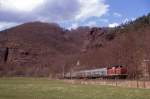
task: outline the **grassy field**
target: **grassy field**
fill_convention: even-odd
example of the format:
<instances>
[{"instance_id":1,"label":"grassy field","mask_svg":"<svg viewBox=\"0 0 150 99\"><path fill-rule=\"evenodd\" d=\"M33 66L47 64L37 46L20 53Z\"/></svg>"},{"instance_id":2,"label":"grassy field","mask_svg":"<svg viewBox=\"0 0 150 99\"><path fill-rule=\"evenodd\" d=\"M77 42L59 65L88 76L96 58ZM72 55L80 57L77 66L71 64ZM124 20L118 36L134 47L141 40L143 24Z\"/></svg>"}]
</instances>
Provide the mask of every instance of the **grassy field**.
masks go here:
<instances>
[{"instance_id":1,"label":"grassy field","mask_svg":"<svg viewBox=\"0 0 150 99\"><path fill-rule=\"evenodd\" d=\"M92 85L86 85L74 84L76 85L71 84L67 84L62 81L53 80L49 80L45 78L1 78L0 81L0 99L150 99L150 90L142 89L134 89L115 87L106 86Z\"/></svg>"}]
</instances>

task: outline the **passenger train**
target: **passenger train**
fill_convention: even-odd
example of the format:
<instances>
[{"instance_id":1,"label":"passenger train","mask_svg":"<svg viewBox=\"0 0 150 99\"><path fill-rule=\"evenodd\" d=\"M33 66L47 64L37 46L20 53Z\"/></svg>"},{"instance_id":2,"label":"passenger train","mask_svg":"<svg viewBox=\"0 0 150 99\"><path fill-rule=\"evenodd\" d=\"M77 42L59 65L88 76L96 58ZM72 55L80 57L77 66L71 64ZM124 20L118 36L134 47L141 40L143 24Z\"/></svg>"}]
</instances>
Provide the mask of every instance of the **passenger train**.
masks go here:
<instances>
[{"instance_id":1,"label":"passenger train","mask_svg":"<svg viewBox=\"0 0 150 99\"><path fill-rule=\"evenodd\" d=\"M64 75L64 78L71 79L81 79L86 78L90 79L97 78L107 78L116 79L116 78L120 79L124 79L128 76L127 71L127 67L125 66L119 65L115 65L117 66L113 66L106 68L91 69L89 70L82 70L73 72L69 72Z\"/></svg>"}]
</instances>

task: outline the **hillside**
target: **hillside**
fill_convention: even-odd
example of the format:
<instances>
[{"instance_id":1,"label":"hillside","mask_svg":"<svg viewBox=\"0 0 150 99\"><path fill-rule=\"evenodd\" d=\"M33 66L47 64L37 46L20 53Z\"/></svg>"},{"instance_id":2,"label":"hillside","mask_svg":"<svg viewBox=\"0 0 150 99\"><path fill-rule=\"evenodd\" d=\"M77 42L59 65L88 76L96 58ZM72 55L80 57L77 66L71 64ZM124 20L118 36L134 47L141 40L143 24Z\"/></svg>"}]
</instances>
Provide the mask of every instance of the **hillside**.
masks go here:
<instances>
[{"instance_id":1,"label":"hillside","mask_svg":"<svg viewBox=\"0 0 150 99\"><path fill-rule=\"evenodd\" d=\"M133 21L114 28L98 28L80 27L75 30L67 30L62 28L58 25L53 23L48 23L36 22L26 23L0 32L0 60L1 58L0 67L0 75L3 76L49 76L56 77L57 74L62 74L63 72L67 72L81 69L90 68L107 67L116 64L120 64L128 66L129 70L129 77L133 78L137 77L142 77L145 73L144 60L150 60L150 47L149 43L150 39L150 13L149 15L141 17ZM80 63L77 67L76 65L78 61ZM149 70L150 72L150 67L148 64Z\"/></svg>"},{"instance_id":2,"label":"hillside","mask_svg":"<svg viewBox=\"0 0 150 99\"><path fill-rule=\"evenodd\" d=\"M78 47L77 48L75 43L72 43L72 38L68 36L64 29L60 28L57 24L50 24L38 22L35 22L31 23L27 23L10 29L3 31L0 33L3 40L1 41L1 45L2 49L7 48L8 48L8 58L5 63L2 64L1 69L1 75L8 75L28 76L32 75L33 76L48 76L50 72L51 73L53 72L54 73L59 71L60 73L60 65L64 65L65 59L67 59L67 57L71 57L69 55L75 54L79 52L79 48ZM4 68L3 64L4 65L6 66Z\"/></svg>"},{"instance_id":3,"label":"hillside","mask_svg":"<svg viewBox=\"0 0 150 99\"><path fill-rule=\"evenodd\" d=\"M93 68L100 67L100 66L103 67L115 64L120 64L128 66L129 73L129 77L135 78L137 76L141 78L147 73L148 75L150 72L150 66L149 62L145 62L145 60L149 60L150 58L150 54L149 56L150 50L150 44L149 46L150 38L150 13L149 15L141 17L132 22L129 22L120 26L115 28L111 28L106 31L104 32L106 33L101 32L97 32L97 30L94 31L96 32L91 32L94 34L90 36L90 47L87 52L81 56L82 63L86 66L86 65L93 66ZM144 69L149 68L146 70Z\"/></svg>"}]
</instances>

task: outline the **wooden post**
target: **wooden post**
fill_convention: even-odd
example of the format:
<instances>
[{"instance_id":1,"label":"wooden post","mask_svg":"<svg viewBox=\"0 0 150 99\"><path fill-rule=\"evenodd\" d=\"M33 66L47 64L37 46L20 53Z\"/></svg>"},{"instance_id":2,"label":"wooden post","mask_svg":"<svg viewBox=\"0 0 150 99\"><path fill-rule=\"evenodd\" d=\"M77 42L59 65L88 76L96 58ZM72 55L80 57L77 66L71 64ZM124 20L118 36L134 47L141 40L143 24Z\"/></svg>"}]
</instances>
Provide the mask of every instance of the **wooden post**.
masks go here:
<instances>
[{"instance_id":1,"label":"wooden post","mask_svg":"<svg viewBox=\"0 0 150 99\"><path fill-rule=\"evenodd\" d=\"M117 88L117 77L115 77L116 86Z\"/></svg>"},{"instance_id":2,"label":"wooden post","mask_svg":"<svg viewBox=\"0 0 150 99\"><path fill-rule=\"evenodd\" d=\"M146 82L144 78L144 88L146 88Z\"/></svg>"},{"instance_id":3,"label":"wooden post","mask_svg":"<svg viewBox=\"0 0 150 99\"><path fill-rule=\"evenodd\" d=\"M139 85L138 76L136 80L137 84L137 88L139 88Z\"/></svg>"},{"instance_id":4,"label":"wooden post","mask_svg":"<svg viewBox=\"0 0 150 99\"><path fill-rule=\"evenodd\" d=\"M139 84L138 77L138 68L136 64L136 76L135 74L136 78L137 88L139 88Z\"/></svg>"}]
</instances>

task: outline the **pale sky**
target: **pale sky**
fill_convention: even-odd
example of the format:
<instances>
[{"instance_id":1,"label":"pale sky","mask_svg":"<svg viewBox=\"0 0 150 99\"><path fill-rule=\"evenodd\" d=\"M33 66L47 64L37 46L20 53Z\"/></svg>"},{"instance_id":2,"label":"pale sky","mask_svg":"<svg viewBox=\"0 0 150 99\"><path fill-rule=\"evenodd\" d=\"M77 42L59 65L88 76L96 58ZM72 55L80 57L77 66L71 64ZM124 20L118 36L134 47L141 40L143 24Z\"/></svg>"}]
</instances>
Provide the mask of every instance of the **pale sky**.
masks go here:
<instances>
[{"instance_id":1,"label":"pale sky","mask_svg":"<svg viewBox=\"0 0 150 99\"><path fill-rule=\"evenodd\" d=\"M67 28L76 28L79 26L106 26L113 27L127 21L136 19L137 17L141 16L150 12L150 1L148 0L0 0L0 30L3 30L19 24L36 21L49 22L55 22L59 24L61 26Z\"/></svg>"}]
</instances>

